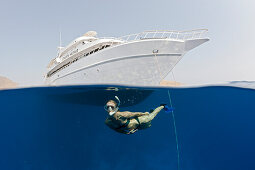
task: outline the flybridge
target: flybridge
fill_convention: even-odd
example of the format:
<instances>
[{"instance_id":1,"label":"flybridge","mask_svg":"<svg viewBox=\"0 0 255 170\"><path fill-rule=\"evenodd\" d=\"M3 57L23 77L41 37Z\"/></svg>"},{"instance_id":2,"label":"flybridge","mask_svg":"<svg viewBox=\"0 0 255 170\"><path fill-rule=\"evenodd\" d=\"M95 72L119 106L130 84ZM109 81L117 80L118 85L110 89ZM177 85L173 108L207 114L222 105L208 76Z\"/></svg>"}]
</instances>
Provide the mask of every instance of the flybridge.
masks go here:
<instances>
[{"instance_id":1,"label":"flybridge","mask_svg":"<svg viewBox=\"0 0 255 170\"><path fill-rule=\"evenodd\" d=\"M61 51L62 49L64 50L59 52L59 57L64 54L68 51L69 51L76 46L81 43L83 43L83 45L87 43L84 42L91 42L96 40L98 38L92 37L86 37L82 36L84 37L80 37L75 40L64 48L60 48Z\"/></svg>"}]
</instances>

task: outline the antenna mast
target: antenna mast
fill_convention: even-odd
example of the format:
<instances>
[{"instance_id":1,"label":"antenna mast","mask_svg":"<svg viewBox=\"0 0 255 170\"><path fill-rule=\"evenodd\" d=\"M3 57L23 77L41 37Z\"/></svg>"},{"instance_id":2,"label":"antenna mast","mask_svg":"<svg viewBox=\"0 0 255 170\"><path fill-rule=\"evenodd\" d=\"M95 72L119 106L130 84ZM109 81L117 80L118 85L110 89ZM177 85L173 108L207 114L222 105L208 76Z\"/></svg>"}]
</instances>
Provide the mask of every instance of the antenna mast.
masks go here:
<instances>
[{"instance_id":1,"label":"antenna mast","mask_svg":"<svg viewBox=\"0 0 255 170\"><path fill-rule=\"evenodd\" d=\"M61 27L59 30L59 42L58 53L58 57L60 57L62 46L62 38Z\"/></svg>"},{"instance_id":2,"label":"antenna mast","mask_svg":"<svg viewBox=\"0 0 255 170\"><path fill-rule=\"evenodd\" d=\"M62 35L61 30L60 28L59 34L60 38L59 36L60 43L59 47L62 47Z\"/></svg>"}]
</instances>

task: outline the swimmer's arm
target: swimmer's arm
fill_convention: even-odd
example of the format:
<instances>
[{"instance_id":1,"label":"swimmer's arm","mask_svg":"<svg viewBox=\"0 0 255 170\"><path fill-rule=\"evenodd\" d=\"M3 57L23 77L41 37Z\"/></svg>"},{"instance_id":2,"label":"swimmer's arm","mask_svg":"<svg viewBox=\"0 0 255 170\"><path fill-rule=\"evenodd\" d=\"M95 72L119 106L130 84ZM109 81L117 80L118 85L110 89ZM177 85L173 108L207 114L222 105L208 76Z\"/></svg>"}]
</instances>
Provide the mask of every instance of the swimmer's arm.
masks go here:
<instances>
[{"instance_id":1,"label":"swimmer's arm","mask_svg":"<svg viewBox=\"0 0 255 170\"><path fill-rule=\"evenodd\" d=\"M138 117L150 114L147 112L144 113L140 112L132 112L126 111L124 112L123 112L118 113L122 116L127 118Z\"/></svg>"}]
</instances>

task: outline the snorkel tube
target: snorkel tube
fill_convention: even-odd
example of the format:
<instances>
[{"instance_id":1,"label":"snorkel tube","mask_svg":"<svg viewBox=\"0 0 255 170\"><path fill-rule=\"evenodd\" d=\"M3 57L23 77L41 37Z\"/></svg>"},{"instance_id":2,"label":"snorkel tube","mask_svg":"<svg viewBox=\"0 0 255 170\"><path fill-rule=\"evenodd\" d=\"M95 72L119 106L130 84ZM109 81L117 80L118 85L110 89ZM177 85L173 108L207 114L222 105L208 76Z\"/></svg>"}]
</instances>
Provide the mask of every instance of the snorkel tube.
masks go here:
<instances>
[{"instance_id":1,"label":"snorkel tube","mask_svg":"<svg viewBox=\"0 0 255 170\"><path fill-rule=\"evenodd\" d=\"M118 102L118 107L119 107L121 103L119 98L117 97L119 96L115 96L115 97Z\"/></svg>"}]
</instances>

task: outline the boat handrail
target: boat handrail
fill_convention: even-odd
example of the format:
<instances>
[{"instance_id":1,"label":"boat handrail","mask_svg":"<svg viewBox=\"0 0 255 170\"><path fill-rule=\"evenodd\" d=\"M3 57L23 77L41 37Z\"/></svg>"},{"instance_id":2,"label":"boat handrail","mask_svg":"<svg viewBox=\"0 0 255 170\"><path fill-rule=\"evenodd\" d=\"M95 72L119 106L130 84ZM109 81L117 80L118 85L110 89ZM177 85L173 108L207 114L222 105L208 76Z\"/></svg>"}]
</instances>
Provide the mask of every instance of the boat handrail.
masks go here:
<instances>
[{"instance_id":1,"label":"boat handrail","mask_svg":"<svg viewBox=\"0 0 255 170\"><path fill-rule=\"evenodd\" d=\"M209 31L206 29L197 29L195 30L184 31L166 30L154 30L144 31L144 32L127 35L117 38L118 39L122 41L127 42L139 40L150 39L164 39L183 40L191 40L196 39L205 38L205 34Z\"/></svg>"}]
</instances>

